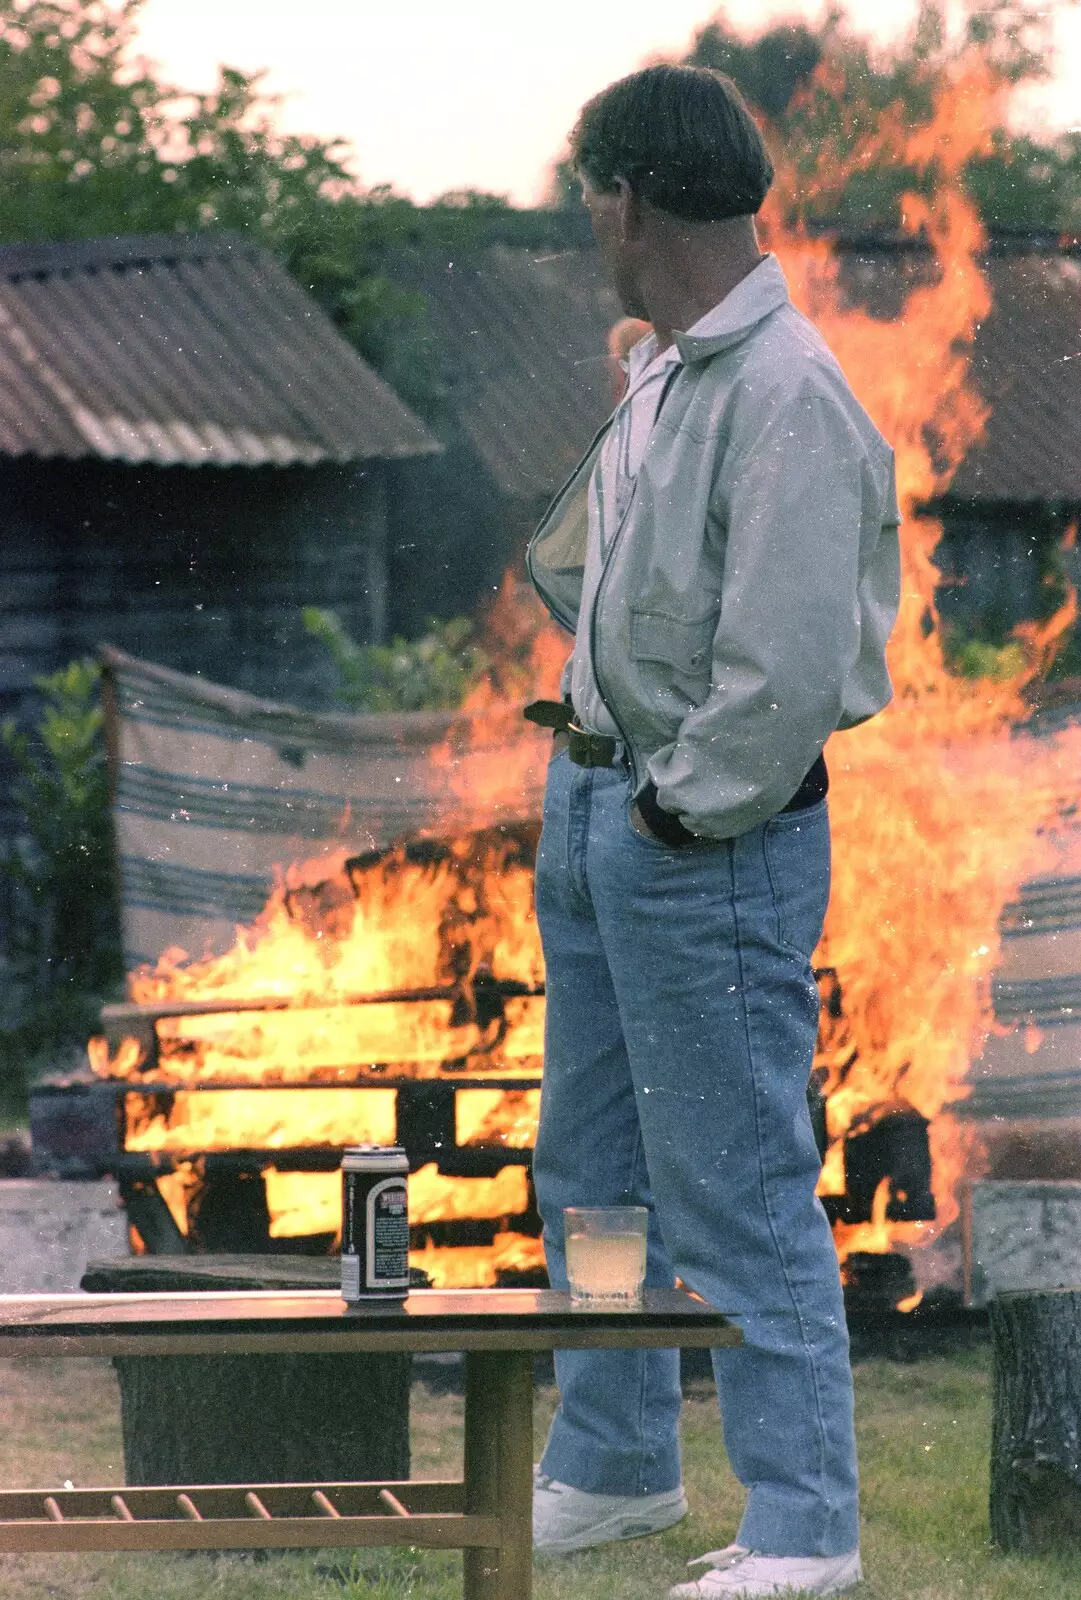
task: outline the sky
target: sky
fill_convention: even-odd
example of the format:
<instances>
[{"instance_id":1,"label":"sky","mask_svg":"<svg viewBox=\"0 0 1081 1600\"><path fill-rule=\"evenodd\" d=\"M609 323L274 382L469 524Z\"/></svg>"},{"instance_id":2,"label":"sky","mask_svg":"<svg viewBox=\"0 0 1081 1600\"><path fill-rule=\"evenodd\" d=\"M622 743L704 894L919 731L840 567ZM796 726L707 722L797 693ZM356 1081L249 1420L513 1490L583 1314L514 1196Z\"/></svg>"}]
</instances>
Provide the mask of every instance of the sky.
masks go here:
<instances>
[{"instance_id":1,"label":"sky","mask_svg":"<svg viewBox=\"0 0 1081 1600\"><path fill-rule=\"evenodd\" d=\"M285 130L348 138L354 150L351 166L365 187L384 182L421 203L452 190L471 188L504 195L519 205L542 200L549 172L582 103L595 91L654 56L680 53L716 8L709 0L471 0L145 0L137 45L177 86L198 91L212 86L219 62L247 71L268 68L267 88L286 96L277 119ZM1055 127L1081 124L1081 4L1050 0L1058 61L1054 80L1019 102L1015 120ZM912 25L916 0L849 0L848 14L855 29L885 44ZM725 15L751 34L782 18L820 19L826 7L814 0L730 0Z\"/></svg>"}]
</instances>

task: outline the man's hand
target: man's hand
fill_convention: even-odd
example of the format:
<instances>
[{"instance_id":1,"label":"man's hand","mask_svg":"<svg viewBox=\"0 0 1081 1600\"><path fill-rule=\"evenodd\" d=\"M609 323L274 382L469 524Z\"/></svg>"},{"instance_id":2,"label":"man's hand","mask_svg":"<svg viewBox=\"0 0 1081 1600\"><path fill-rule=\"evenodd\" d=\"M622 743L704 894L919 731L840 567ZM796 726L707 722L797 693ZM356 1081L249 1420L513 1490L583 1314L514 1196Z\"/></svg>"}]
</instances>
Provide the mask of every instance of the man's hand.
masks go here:
<instances>
[{"instance_id":1,"label":"man's hand","mask_svg":"<svg viewBox=\"0 0 1081 1600\"><path fill-rule=\"evenodd\" d=\"M655 785L650 779L632 803L628 816L632 830L644 839L668 849L680 849L687 845L699 842L699 837L686 828L678 816L663 809L659 804Z\"/></svg>"}]
</instances>

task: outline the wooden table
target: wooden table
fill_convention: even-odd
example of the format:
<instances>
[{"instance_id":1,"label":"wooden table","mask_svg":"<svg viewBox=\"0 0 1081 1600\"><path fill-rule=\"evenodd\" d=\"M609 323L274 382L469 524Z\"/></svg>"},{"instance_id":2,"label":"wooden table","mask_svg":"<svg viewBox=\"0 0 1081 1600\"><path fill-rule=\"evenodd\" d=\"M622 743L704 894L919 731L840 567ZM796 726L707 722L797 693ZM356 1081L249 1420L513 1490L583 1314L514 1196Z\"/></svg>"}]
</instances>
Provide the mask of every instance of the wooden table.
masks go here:
<instances>
[{"instance_id":1,"label":"wooden table","mask_svg":"<svg viewBox=\"0 0 1081 1600\"><path fill-rule=\"evenodd\" d=\"M350 1308L328 1291L122 1294L0 1297L0 1355L115 1356L464 1351L466 1367L464 1479L460 1482L324 1483L0 1491L0 1551L129 1551L394 1545L463 1549L465 1600L530 1600L532 1554L532 1353L563 1348L717 1347L739 1345L742 1336L727 1318L682 1291L648 1291L640 1312L602 1312L572 1308L566 1293L508 1290L416 1291L394 1307Z\"/></svg>"}]
</instances>

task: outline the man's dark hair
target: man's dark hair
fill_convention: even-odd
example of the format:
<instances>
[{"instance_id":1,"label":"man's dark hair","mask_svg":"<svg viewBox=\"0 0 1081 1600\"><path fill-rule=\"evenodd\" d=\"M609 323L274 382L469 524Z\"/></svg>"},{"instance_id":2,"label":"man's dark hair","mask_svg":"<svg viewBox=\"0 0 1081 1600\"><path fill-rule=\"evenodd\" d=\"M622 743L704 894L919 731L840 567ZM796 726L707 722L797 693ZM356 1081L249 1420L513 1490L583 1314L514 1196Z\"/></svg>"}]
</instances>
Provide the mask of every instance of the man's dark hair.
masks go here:
<instances>
[{"instance_id":1,"label":"man's dark hair","mask_svg":"<svg viewBox=\"0 0 1081 1600\"><path fill-rule=\"evenodd\" d=\"M571 157L579 172L600 192L613 192L618 177L626 180L633 192L660 210L691 221L715 221L758 212L773 179L773 167L762 136L735 84L721 73L707 68L660 65L642 70L615 82L585 104L571 137Z\"/></svg>"}]
</instances>

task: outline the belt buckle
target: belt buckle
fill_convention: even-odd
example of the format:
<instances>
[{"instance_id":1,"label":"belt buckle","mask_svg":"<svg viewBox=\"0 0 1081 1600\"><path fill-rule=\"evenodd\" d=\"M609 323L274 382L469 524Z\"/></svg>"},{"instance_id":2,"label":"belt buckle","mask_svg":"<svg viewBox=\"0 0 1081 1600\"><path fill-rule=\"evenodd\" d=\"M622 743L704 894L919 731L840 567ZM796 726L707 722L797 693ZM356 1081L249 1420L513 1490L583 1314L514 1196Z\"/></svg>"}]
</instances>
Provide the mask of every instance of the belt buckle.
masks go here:
<instances>
[{"instance_id":1,"label":"belt buckle","mask_svg":"<svg viewBox=\"0 0 1081 1600\"><path fill-rule=\"evenodd\" d=\"M611 736L593 733L584 729L574 721L568 723L568 753L573 763L586 768L611 767L614 762L616 742Z\"/></svg>"}]
</instances>

